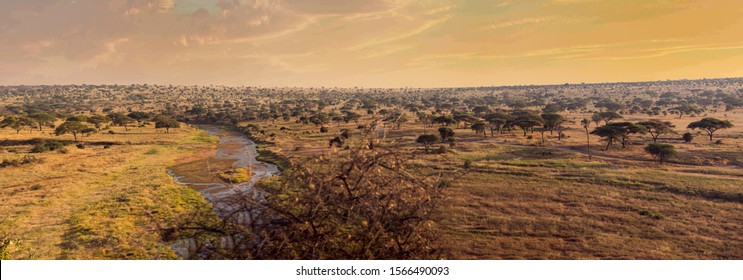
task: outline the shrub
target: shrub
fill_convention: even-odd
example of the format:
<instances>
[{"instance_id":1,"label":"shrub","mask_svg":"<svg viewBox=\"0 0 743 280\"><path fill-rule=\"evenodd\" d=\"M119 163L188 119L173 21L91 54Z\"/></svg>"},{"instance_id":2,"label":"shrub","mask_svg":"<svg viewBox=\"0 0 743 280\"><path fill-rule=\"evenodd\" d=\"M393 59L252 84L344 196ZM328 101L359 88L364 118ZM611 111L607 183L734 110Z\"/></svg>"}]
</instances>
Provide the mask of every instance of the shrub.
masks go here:
<instances>
[{"instance_id":1,"label":"shrub","mask_svg":"<svg viewBox=\"0 0 743 280\"><path fill-rule=\"evenodd\" d=\"M320 128L320 133L326 133L328 132L328 128L324 126Z\"/></svg>"},{"instance_id":2,"label":"shrub","mask_svg":"<svg viewBox=\"0 0 743 280\"><path fill-rule=\"evenodd\" d=\"M79 149L84 149L85 147L86 146L82 143L78 143L77 145L76 143L76 147Z\"/></svg>"},{"instance_id":3,"label":"shrub","mask_svg":"<svg viewBox=\"0 0 743 280\"><path fill-rule=\"evenodd\" d=\"M470 169L472 166L472 161L468 159L464 161L464 165L463 165L465 169Z\"/></svg>"},{"instance_id":4,"label":"shrub","mask_svg":"<svg viewBox=\"0 0 743 280\"><path fill-rule=\"evenodd\" d=\"M651 143L645 149L645 151L653 156L653 157L658 159L661 164L668 158L676 155L677 153L675 150L674 146L669 144Z\"/></svg>"},{"instance_id":5,"label":"shrub","mask_svg":"<svg viewBox=\"0 0 743 280\"><path fill-rule=\"evenodd\" d=\"M692 133L688 132L687 132L683 134L682 139L687 143L691 143L694 137Z\"/></svg>"},{"instance_id":6,"label":"shrub","mask_svg":"<svg viewBox=\"0 0 743 280\"><path fill-rule=\"evenodd\" d=\"M219 178L229 183L236 183L234 184L246 182L251 178L251 171L246 168L236 168L234 169L219 173Z\"/></svg>"},{"instance_id":7,"label":"shrub","mask_svg":"<svg viewBox=\"0 0 743 280\"><path fill-rule=\"evenodd\" d=\"M437 154L444 154L448 152L448 150L447 146L443 145L439 145L438 149L436 151Z\"/></svg>"}]
</instances>

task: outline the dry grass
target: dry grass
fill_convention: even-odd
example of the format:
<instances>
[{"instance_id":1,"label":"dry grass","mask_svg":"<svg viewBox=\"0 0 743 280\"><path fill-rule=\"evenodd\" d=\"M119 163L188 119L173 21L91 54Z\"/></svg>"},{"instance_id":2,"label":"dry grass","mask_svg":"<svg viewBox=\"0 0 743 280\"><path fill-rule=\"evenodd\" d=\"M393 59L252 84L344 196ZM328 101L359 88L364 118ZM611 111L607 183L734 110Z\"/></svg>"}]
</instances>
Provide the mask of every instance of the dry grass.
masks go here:
<instances>
[{"instance_id":1,"label":"dry grass","mask_svg":"<svg viewBox=\"0 0 743 280\"><path fill-rule=\"evenodd\" d=\"M209 211L209 206L197 192L176 184L164 170L178 161L198 159L200 151L213 145L202 138L197 130L187 127L170 134L158 133L152 128L135 128L128 132L114 128L115 134L97 134L83 139L88 143L83 150L70 145L67 154L52 152L35 155L43 159L43 163L20 167L9 167L1 170L0 182L1 190L0 216L4 217L1 228L4 233L18 241L12 249L12 259L167 259L176 257L168 244L163 244L160 240L158 228L166 225L179 215L195 211ZM72 136L50 137L48 131L16 134L2 129L0 140L21 140L36 137L66 139ZM108 148L90 143L100 141L116 142ZM0 158L21 156L7 151L0 153ZM25 146L12 147L22 152L30 148Z\"/></svg>"},{"instance_id":2,"label":"dry grass","mask_svg":"<svg viewBox=\"0 0 743 280\"><path fill-rule=\"evenodd\" d=\"M698 136L692 144L683 144L678 134L658 141L675 144L680 155L669 164L659 165L642 151L643 145L630 145L626 150L617 145L604 153L602 140L592 135L592 150L597 157L589 162L584 152L585 132L574 123L566 133L569 137L559 142L555 136L547 136L547 142L542 145L536 132L533 139L524 139L520 131L484 138L467 129L455 129L458 145L445 154L427 154L413 142L416 136L425 133L437 134L436 129L410 123L399 129L382 128L377 132L382 144L416 154L415 169L422 174L441 173L450 178L452 185L447 191L447 198L440 209L438 223L442 233L441 243L450 258L461 259L740 259L743 255L743 170L738 167L743 157L742 142L738 136L743 130L743 125L718 133L723 145L710 144L707 139ZM343 128L357 131L354 124L329 125L329 133L320 133L318 128L291 123L261 124L268 134L275 133L273 150L296 160L313 155L332 155L333 149L328 147L328 141ZM687 123L699 118L672 119L681 133ZM632 142L648 143L649 137L637 136ZM649 119L643 116L626 116L629 121ZM465 159L472 162L471 169L463 169ZM583 116L573 115L572 119L580 120ZM354 144L364 141L356 136Z\"/></svg>"}]
</instances>

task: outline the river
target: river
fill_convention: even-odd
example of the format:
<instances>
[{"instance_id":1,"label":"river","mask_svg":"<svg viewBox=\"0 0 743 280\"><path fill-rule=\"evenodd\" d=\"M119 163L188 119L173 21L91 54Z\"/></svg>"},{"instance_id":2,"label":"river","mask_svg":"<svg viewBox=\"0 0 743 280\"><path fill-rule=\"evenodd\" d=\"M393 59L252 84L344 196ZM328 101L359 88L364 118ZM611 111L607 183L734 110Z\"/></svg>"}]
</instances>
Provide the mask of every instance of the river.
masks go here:
<instances>
[{"instance_id":1,"label":"river","mask_svg":"<svg viewBox=\"0 0 743 280\"><path fill-rule=\"evenodd\" d=\"M217 180L213 182L193 182L189 180L191 174L182 174L175 169L166 170L179 184L190 187L198 191L212 204L217 215L224 219L228 218L233 221L248 223L250 214L240 209L243 204L240 199L247 195L260 199L260 194L254 190L253 186L260 180L276 175L280 172L276 165L257 160L257 145L243 133L226 129L215 125L200 125L199 128L206 131L212 136L219 138L216 154L212 157L213 161L224 160L234 161L232 168L248 168L252 173L250 180L242 183L230 184ZM190 257L196 245L194 240L181 240L172 246L180 257Z\"/></svg>"}]
</instances>

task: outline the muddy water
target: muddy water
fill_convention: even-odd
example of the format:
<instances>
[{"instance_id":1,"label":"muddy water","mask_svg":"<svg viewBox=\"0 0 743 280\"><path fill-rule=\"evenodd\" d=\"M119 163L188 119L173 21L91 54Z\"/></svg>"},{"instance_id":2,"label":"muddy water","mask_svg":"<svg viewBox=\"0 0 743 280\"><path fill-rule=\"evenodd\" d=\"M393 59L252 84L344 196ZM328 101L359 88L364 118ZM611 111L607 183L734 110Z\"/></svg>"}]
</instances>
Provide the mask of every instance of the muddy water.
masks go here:
<instances>
[{"instance_id":1,"label":"muddy water","mask_svg":"<svg viewBox=\"0 0 743 280\"><path fill-rule=\"evenodd\" d=\"M187 174L179 173L178 169L172 169L167 171L179 184L190 187L198 191L212 204L217 215L224 219L247 223L251 213L241 209L241 197L250 196L260 200L260 194L254 190L253 186L260 180L273 176L280 172L276 165L256 160L258 154L256 144L245 135L238 132L211 125L204 125L199 128L220 139L216 153L211 160L218 161L234 161L231 167L236 168L240 167L247 168L252 172L250 181L237 184L228 184L215 178L213 182L196 181L189 178L199 178L198 174ZM181 257L194 257L190 254L196 246L193 240L181 240L172 246ZM229 239L222 242L229 243Z\"/></svg>"}]
</instances>

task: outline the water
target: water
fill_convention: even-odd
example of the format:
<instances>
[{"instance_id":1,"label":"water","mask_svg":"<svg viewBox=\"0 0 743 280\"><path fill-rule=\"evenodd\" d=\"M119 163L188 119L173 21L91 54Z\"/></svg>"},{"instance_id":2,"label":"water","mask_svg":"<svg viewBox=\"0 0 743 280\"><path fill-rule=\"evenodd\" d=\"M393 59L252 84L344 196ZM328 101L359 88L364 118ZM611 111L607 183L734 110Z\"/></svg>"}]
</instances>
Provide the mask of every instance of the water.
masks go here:
<instances>
[{"instance_id":1,"label":"water","mask_svg":"<svg viewBox=\"0 0 743 280\"><path fill-rule=\"evenodd\" d=\"M234 160L232 168L247 168L252 171L251 179L246 182L235 184L227 184L222 181L196 183L187 181L187 174L179 174L173 170L166 171L180 184L191 187L199 192L214 206L214 210L219 217L235 222L248 224L253 213L243 209L245 196L248 196L256 200L261 200L261 194L254 189L254 185L261 180L278 174L279 170L276 165L256 160L258 154L256 143L243 134L212 125L204 125L199 128L220 139L214 159L221 159ZM176 242L173 247L177 254L184 258L190 258L197 247L196 241L192 239L184 239ZM231 241L227 237L220 246L229 246Z\"/></svg>"}]
</instances>

